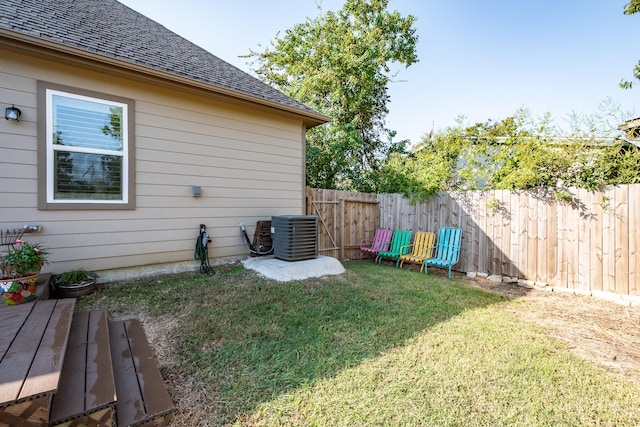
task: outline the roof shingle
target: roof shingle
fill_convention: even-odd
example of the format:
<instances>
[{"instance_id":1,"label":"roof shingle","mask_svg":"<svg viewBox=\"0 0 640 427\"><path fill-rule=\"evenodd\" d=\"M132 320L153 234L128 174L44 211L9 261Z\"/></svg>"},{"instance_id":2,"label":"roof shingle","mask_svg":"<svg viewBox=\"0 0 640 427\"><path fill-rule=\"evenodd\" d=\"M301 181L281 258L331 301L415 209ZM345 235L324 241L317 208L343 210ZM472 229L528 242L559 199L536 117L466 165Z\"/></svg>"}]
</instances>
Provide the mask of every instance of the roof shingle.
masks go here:
<instances>
[{"instance_id":1,"label":"roof shingle","mask_svg":"<svg viewBox=\"0 0 640 427\"><path fill-rule=\"evenodd\" d=\"M115 0L3 0L0 4L0 27L17 32L146 67L165 72L293 108L305 113L318 114L311 109L187 40L154 21Z\"/></svg>"}]
</instances>

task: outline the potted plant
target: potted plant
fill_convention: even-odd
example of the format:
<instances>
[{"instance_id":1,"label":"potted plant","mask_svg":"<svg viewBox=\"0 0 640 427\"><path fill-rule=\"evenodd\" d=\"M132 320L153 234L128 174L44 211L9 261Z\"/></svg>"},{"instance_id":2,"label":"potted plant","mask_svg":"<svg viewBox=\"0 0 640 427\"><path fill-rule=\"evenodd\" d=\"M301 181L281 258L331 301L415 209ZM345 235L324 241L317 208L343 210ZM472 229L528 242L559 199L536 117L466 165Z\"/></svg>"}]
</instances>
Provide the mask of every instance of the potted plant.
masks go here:
<instances>
[{"instance_id":1,"label":"potted plant","mask_svg":"<svg viewBox=\"0 0 640 427\"><path fill-rule=\"evenodd\" d=\"M51 281L51 286L54 293L58 298L73 298L89 294L95 289L95 285L98 278L96 273L80 268L64 272L61 274L52 276Z\"/></svg>"},{"instance_id":2,"label":"potted plant","mask_svg":"<svg viewBox=\"0 0 640 427\"><path fill-rule=\"evenodd\" d=\"M11 305L18 304L34 300L36 297L36 284L41 268L47 261L48 252L42 248L39 244L32 244L23 240L17 239L14 243L9 245L5 254L1 255L0 260L1 275L0 280L0 292L4 300L5 304Z\"/></svg>"}]
</instances>

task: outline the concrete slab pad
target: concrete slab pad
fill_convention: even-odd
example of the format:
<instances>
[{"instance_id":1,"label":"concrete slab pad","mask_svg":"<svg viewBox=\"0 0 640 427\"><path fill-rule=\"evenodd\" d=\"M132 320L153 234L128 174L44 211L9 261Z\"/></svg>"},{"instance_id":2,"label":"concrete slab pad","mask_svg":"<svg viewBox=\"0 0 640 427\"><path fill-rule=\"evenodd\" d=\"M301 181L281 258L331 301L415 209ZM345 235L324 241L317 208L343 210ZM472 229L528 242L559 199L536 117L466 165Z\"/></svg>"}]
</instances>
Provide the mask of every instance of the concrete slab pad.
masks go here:
<instances>
[{"instance_id":1,"label":"concrete slab pad","mask_svg":"<svg viewBox=\"0 0 640 427\"><path fill-rule=\"evenodd\" d=\"M271 256L265 257L253 257L242 261L244 267L253 270L266 277L275 280L283 282L294 280L301 280L312 277L319 277L327 275L335 275L344 273L345 270L340 261L332 257L324 256L319 256L313 259L298 261L286 261L275 258Z\"/></svg>"}]
</instances>

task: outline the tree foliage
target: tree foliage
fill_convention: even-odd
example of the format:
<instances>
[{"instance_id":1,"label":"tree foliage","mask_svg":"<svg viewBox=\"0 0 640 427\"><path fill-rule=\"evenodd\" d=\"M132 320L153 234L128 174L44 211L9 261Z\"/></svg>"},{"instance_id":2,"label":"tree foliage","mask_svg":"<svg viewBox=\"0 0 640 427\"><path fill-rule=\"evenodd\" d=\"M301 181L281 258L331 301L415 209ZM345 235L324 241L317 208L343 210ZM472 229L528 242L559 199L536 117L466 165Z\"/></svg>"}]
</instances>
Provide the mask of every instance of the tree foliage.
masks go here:
<instances>
[{"instance_id":1,"label":"tree foliage","mask_svg":"<svg viewBox=\"0 0 640 427\"><path fill-rule=\"evenodd\" d=\"M276 37L271 46L260 53L252 52L254 70L259 78L318 111L332 118L332 123L310 129L307 133L307 185L318 188L356 189L376 192L383 162L399 152L403 152L407 141L393 142L396 133L384 127L389 99L387 88L393 77L392 63L408 66L418 61L416 53L417 34L413 25L416 18L410 15L403 18L397 11L387 11L388 0L347 0L342 9L336 12L329 11L314 19L310 19L287 30L283 37Z\"/></svg>"},{"instance_id":2,"label":"tree foliage","mask_svg":"<svg viewBox=\"0 0 640 427\"><path fill-rule=\"evenodd\" d=\"M632 112L619 112L619 105L607 100L601 103L599 111L588 116L576 114L570 116L569 133L564 133L556 127L549 113L538 119L533 118L527 109L519 109L515 114L500 121L488 121L471 125L463 123L464 118L460 118L457 126L449 128L415 147L412 155L395 157L385 164L386 186L392 192L402 192L416 202L440 191L501 189L518 190L540 187L552 188L562 192L568 187L577 187L592 190L608 185L640 183L640 149L616 137L621 135L616 125L633 116Z\"/></svg>"},{"instance_id":3,"label":"tree foliage","mask_svg":"<svg viewBox=\"0 0 640 427\"><path fill-rule=\"evenodd\" d=\"M624 8L624 13L628 15L629 15L640 12L640 0L631 0L626 4Z\"/></svg>"},{"instance_id":4,"label":"tree foliage","mask_svg":"<svg viewBox=\"0 0 640 427\"><path fill-rule=\"evenodd\" d=\"M640 0L631 0L624 6L624 14L631 15L640 12ZM633 71L633 75L636 80L640 80L640 62L639 60L636 66L635 66ZM622 80L620 84L621 87L627 89L631 89L633 85L633 81L628 81Z\"/></svg>"}]
</instances>

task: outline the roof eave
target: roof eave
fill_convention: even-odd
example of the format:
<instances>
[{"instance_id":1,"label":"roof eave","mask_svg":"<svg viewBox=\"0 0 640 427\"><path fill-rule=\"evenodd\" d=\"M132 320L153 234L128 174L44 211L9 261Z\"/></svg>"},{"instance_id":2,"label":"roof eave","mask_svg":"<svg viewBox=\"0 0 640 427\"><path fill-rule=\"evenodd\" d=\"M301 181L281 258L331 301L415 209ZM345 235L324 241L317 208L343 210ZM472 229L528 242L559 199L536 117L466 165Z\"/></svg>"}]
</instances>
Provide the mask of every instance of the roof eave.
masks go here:
<instances>
[{"instance_id":1,"label":"roof eave","mask_svg":"<svg viewBox=\"0 0 640 427\"><path fill-rule=\"evenodd\" d=\"M625 131L638 127L640 127L640 118L635 118L627 121L618 127L619 130Z\"/></svg>"},{"instance_id":2,"label":"roof eave","mask_svg":"<svg viewBox=\"0 0 640 427\"><path fill-rule=\"evenodd\" d=\"M318 113L302 110L297 108L208 83L111 57L22 33L0 28L0 45L22 53L27 52L43 57L95 69L135 78L144 81L161 82L164 86L179 87L181 91L188 87L194 92L201 93L205 92L218 99L263 110L276 111L287 116L294 117L302 119L307 129L329 122L331 118Z\"/></svg>"}]
</instances>

